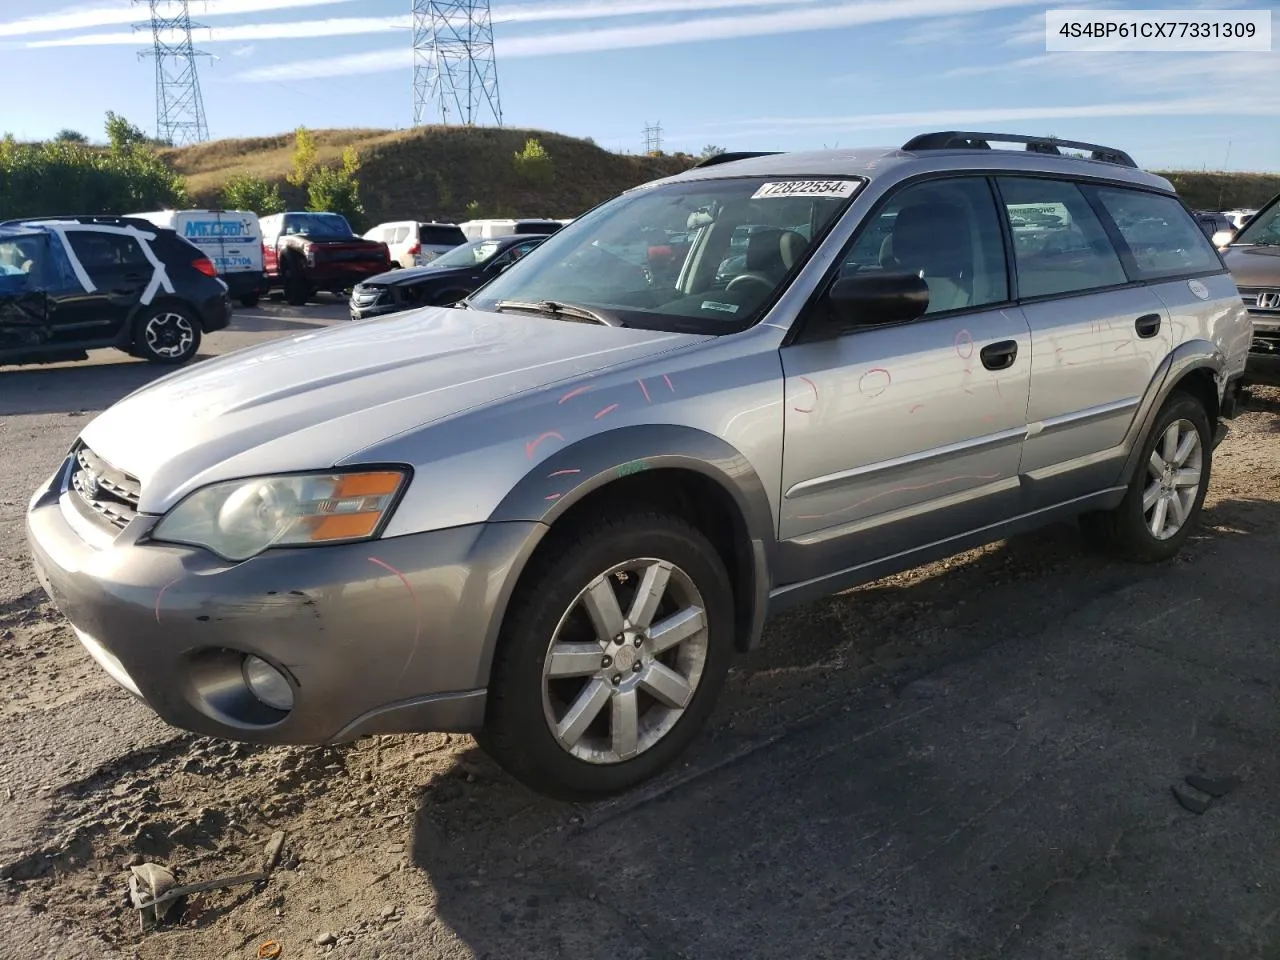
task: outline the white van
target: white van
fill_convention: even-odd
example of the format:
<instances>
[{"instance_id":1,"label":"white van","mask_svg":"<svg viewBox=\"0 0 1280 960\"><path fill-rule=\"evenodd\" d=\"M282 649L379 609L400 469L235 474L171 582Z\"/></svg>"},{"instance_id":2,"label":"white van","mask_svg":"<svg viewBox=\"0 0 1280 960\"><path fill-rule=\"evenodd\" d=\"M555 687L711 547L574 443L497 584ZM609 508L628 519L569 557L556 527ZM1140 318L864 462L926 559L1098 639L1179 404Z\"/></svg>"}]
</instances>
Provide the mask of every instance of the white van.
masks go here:
<instances>
[{"instance_id":1,"label":"white van","mask_svg":"<svg viewBox=\"0 0 1280 960\"><path fill-rule=\"evenodd\" d=\"M246 307L254 307L268 293L268 283L264 267L260 224L258 216L250 211L218 210L166 210L130 215L176 231L182 237L202 250L214 263L219 275L228 285L229 295Z\"/></svg>"},{"instance_id":2,"label":"white van","mask_svg":"<svg viewBox=\"0 0 1280 960\"><path fill-rule=\"evenodd\" d=\"M468 240L491 239L514 235L550 235L561 229L564 225L563 221L552 219L486 219L467 221L459 225Z\"/></svg>"},{"instance_id":3,"label":"white van","mask_svg":"<svg viewBox=\"0 0 1280 960\"><path fill-rule=\"evenodd\" d=\"M468 237L456 224L436 222L402 221L379 224L364 234L364 239L386 243L394 266L406 268L426 265L444 253L468 242Z\"/></svg>"}]
</instances>

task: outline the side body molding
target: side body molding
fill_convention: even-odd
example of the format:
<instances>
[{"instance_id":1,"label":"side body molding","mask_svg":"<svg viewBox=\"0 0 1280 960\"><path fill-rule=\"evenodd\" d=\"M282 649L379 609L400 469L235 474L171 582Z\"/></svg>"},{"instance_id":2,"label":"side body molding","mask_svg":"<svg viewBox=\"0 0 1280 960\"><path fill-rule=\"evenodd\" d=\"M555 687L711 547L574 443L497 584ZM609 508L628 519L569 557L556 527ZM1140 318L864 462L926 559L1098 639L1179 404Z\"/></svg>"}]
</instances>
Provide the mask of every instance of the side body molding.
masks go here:
<instances>
[{"instance_id":1,"label":"side body molding","mask_svg":"<svg viewBox=\"0 0 1280 960\"><path fill-rule=\"evenodd\" d=\"M662 471L681 471L701 476L725 494L732 505L735 551L740 551L738 583L738 644L745 649L757 645L763 632L776 550L776 524L763 482L747 459L723 439L694 428L668 424L634 425L591 436L564 448L537 464L507 495L490 516L490 522L538 522L546 531L586 497L617 482L640 476L652 477L660 485ZM495 611L493 632L501 621L504 611ZM747 578L741 576L743 566L750 572ZM486 644L488 656L492 651L492 640Z\"/></svg>"}]
</instances>

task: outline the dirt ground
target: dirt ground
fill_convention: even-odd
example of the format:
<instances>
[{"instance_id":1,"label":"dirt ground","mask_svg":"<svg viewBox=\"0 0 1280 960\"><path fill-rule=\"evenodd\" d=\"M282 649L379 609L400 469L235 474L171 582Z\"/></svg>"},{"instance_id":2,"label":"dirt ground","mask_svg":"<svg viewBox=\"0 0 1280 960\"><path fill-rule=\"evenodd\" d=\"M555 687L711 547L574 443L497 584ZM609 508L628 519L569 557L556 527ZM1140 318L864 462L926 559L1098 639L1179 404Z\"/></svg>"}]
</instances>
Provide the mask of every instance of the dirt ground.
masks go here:
<instances>
[{"instance_id":1,"label":"dirt ground","mask_svg":"<svg viewBox=\"0 0 1280 960\"><path fill-rule=\"evenodd\" d=\"M208 740L166 727L93 664L39 588L27 561L21 523L26 501L90 416L155 374L145 365L104 354L88 364L0 372L0 957L251 958L270 939L285 958L756 957L1280 957L1280 818L1276 818L1280 591L1280 391L1258 390L1218 455L1203 525L1178 560L1145 569L1087 555L1072 526L993 545L825 601L772 622L765 648L737 662L712 725L678 769L637 793L598 805L566 805L537 798L501 774L466 736L377 737L334 749L265 748ZM266 881L188 897L170 924L146 930L127 903L128 866L147 860L168 866L182 884L255 871L272 834L285 833L281 861ZM207 343L210 354L337 319L337 309L265 307ZM1200 816L1178 804L1170 788L1195 772L1239 781Z\"/></svg>"}]
</instances>

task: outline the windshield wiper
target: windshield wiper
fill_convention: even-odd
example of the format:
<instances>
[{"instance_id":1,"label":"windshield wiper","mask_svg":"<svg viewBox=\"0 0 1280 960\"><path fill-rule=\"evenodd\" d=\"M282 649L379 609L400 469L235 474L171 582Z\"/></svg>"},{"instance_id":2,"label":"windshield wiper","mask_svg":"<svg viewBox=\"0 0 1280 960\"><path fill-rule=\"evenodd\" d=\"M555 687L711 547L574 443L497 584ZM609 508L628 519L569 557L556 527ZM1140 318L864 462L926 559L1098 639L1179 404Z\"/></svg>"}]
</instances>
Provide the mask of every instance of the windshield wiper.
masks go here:
<instances>
[{"instance_id":1,"label":"windshield wiper","mask_svg":"<svg viewBox=\"0 0 1280 960\"><path fill-rule=\"evenodd\" d=\"M557 318L593 322L608 326L622 326L617 318L583 306L548 300L537 301L501 300L496 303L494 309L499 312L506 310L532 312Z\"/></svg>"}]
</instances>

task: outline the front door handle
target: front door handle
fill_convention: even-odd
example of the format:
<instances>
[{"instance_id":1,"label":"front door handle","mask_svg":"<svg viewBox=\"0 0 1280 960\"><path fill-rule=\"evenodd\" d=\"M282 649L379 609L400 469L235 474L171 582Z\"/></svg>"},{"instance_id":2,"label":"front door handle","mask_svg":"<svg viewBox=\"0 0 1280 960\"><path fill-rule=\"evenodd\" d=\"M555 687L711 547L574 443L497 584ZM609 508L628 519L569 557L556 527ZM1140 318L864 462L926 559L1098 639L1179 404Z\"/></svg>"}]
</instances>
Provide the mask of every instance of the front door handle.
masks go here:
<instances>
[{"instance_id":1,"label":"front door handle","mask_svg":"<svg viewBox=\"0 0 1280 960\"><path fill-rule=\"evenodd\" d=\"M981 350L980 356L984 367L989 370L996 371L1008 369L1014 364L1018 351L1017 341L1009 340L988 345Z\"/></svg>"},{"instance_id":2,"label":"front door handle","mask_svg":"<svg viewBox=\"0 0 1280 960\"><path fill-rule=\"evenodd\" d=\"M1150 338L1155 336L1159 333L1162 320L1159 314L1149 314L1138 318L1135 322L1135 328L1140 338Z\"/></svg>"}]
</instances>

